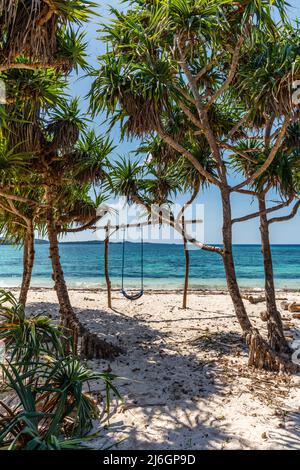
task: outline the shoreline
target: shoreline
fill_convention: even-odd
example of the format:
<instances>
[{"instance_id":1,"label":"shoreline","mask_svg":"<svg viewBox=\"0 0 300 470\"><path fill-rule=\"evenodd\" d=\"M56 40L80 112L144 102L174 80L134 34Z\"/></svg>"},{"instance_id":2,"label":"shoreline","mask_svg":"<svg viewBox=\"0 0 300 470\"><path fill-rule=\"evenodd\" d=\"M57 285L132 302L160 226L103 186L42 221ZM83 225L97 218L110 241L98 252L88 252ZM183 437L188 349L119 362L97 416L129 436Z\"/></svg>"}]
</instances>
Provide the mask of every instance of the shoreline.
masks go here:
<instances>
[{"instance_id":1,"label":"shoreline","mask_svg":"<svg viewBox=\"0 0 300 470\"><path fill-rule=\"evenodd\" d=\"M226 287L200 287L198 288L189 288L188 291L189 294L198 293L205 293L209 294L222 295L228 295L228 291ZM167 287L163 289L161 288L144 288L144 295L150 294L165 294L163 293L172 294L170 293L179 294L183 294L183 288L169 288ZM68 292L81 292L106 293L107 289L104 287L68 287ZM264 288L256 287L240 287L240 291L243 293L248 293L255 292L260 293L264 292ZM276 293L300 293L300 282L299 284L299 288L275 288ZM46 286L31 286L29 290L33 292L50 291L55 291L54 287ZM19 292L20 287L16 286L1 286L0 284L0 289L9 290L15 292ZM121 288L112 288L110 292L116 293L120 293ZM128 291L137 291L140 289L132 288L128 287Z\"/></svg>"}]
</instances>

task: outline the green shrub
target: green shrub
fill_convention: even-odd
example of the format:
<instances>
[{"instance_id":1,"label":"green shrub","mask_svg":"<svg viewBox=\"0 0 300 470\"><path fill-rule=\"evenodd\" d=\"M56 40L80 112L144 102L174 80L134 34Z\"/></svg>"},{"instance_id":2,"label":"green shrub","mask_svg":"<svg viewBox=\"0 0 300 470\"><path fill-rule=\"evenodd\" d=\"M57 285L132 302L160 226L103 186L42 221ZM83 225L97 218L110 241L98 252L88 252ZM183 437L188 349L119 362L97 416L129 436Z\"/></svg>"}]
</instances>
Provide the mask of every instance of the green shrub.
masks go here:
<instances>
[{"instance_id":1,"label":"green shrub","mask_svg":"<svg viewBox=\"0 0 300 470\"><path fill-rule=\"evenodd\" d=\"M106 401L102 403L108 413L112 391L118 398L122 398L113 383L117 376L106 372L100 373L92 371L72 353L65 353L71 349L66 343L71 340L63 336L59 327L53 324L47 316L37 316L27 319L23 307L19 305L12 294L1 291L0 298L0 316L3 320L0 324L0 339L5 340L6 352L3 362L0 366L2 370L2 389L9 398L10 405L0 400L0 448L9 450L22 449L28 450L77 449L84 447L83 441L95 437L87 435L92 430L93 420L99 417L99 404L87 390L91 382L100 380L104 382L106 391Z\"/></svg>"}]
</instances>

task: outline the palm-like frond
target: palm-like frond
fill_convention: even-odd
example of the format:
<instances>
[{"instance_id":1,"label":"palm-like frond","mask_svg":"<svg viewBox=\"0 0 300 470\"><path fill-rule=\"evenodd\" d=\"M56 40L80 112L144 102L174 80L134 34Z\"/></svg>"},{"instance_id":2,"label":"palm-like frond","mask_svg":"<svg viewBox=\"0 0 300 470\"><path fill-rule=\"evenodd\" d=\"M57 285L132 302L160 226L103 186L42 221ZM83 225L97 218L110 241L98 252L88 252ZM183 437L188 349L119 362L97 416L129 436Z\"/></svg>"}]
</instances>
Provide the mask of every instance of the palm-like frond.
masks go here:
<instances>
[{"instance_id":1,"label":"palm-like frond","mask_svg":"<svg viewBox=\"0 0 300 470\"><path fill-rule=\"evenodd\" d=\"M34 360L38 360L41 354L63 354L64 349L62 341L62 333L59 328L53 325L48 317L43 315L39 315L30 318L26 318L24 306L19 304L13 295L1 289L0 294L0 339L5 342L6 351L9 355L11 360L19 363L21 367L31 363Z\"/></svg>"},{"instance_id":2,"label":"palm-like frond","mask_svg":"<svg viewBox=\"0 0 300 470\"><path fill-rule=\"evenodd\" d=\"M255 103L255 108L259 116L270 115L280 116L282 114L289 114L294 107L292 100L292 96L293 90L292 85L294 81L300 78L300 67L299 54L300 50L299 35L299 25L293 26L284 24L278 31L280 38L271 36L261 38L263 34L257 30L252 39L253 43L245 50L240 63L239 71L236 78L236 90L248 104Z\"/></svg>"},{"instance_id":3,"label":"palm-like frond","mask_svg":"<svg viewBox=\"0 0 300 470\"><path fill-rule=\"evenodd\" d=\"M14 104L14 109L20 110L30 102L32 109L35 110L36 106L44 109L50 106L54 106L59 100L59 95L63 96L64 90L67 84L66 77L59 75L52 69L38 70L26 70L12 69L2 74L2 78L5 80L6 90L6 99L8 104Z\"/></svg>"},{"instance_id":4,"label":"palm-like frond","mask_svg":"<svg viewBox=\"0 0 300 470\"><path fill-rule=\"evenodd\" d=\"M63 88L66 84L66 79L57 76L52 70L33 71L23 70L11 70L5 74L6 90L8 103L5 108L4 124L2 128L3 135L7 138L11 147L17 147L20 151L33 152L37 151L42 147L44 140L41 127L40 118L41 113L48 109L55 104L57 107L63 95Z\"/></svg>"},{"instance_id":5,"label":"palm-like frond","mask_svg":"<svg viewBox=\"0 0 300 470\"><path fill-rule=\"evenodd\" d=\"M135 161L129 158L122 157L119 160L111 162L110 163L108 171L109 171L106 187L107 187L116 195L121 196L125 196L129 202L134 202L134 198L138 193L143 180L142 179L142 170L143 168L139 161Z\"/></svg>"},{"instance_id":6,"label":"palm-like frond","mask_svg":"<svg viewBox=\"0 0 300 470\"><path fill-rule=\"evenodd\" d=\"M175 184L180 191L189 190L195 186L204 185L208 183L191 162L185 159L182 155L171 148L160 138L157 136L144 141L138 148L136 154L147 154L146 164L150 163L150 167L163 169L163 173L172 175ZM185 131L181 141L188 150L193 156L211 175L216 176L216 164L207 145L207 141L200 136L193 136L192 139L189 133ZM178 133L175 126L173 133Z\"/></svg>"},{"instance_id":7,"label":"palm-like frond","mask_svg":"<svg viewBox=\"0 0 300 470\"><path fill-rule=\"evenodd\" d=\"M0 138L0 177L2 184L6 182L11 182L15 178L18 173L20 169L24 169L28 168L29 163L31 155L26 153L18 152L18 148L11 148L7 140L3 138Z\"/></svg>"},{"instance_id":8,"label":"palm-like frond","mask_svg":"<svg viewBox=\"0 0 300 470\"><path fill-rule=\"evenodd\" d=\"M13 391L20 404L11 408L2 401L0 405L4 410L5 414L1 413L0 424L0 444L11 450L59 450L65 448L81 448L80 444L86 440L84 436L91 430L92 422L99 414L97 403L88 393L84 392L84 387L92 381L104 381L108 394L109 400L111 390L119 397L119 393L112 382L117 377L107 373L96 373L89 370L74 357L69 357L35 363L35 367L23 373L15 364L1 365L3 376L8 389Z\"/></svg>"},{"instance_id":9,"label":"palm-like frond","mask_svg":"<svg viewBox=\"0 0 300 470\"><path fill-rule=\"evenodd\" d=\"M79 29L75 30L72 28L61 28L58 33L57 59L58 63L61 63L61 71L68 72L73 69L77 73L79 68L87 70L88 66L86 58L87 58L86 50L87 48L87 43L85 37L85 33Z\"/></svg>"},{"instance_id":10,"label":"palm-like frond","mask_svg":"<svg viewBox=\"0 0 300 470\"><path fill-rule=\"evenodd\" d=\"M93 130L86 133L77 143L75 152L70 155L72 162L72 173L76 181L82 183L100 183L105 177L105 164L109 155L110 155L114 148L113 144L109 137L99 135L97 136L94 130Z\"/></svg>"},{"instance_id":11,"label":"palm-like frond","mask_svg":"<svg viewBox=\"0 0 300 470\"><path fill-rule=\"evenodd\" d=\"M63 152L67 152L71 150L79 139L80 132L84 130L86 126L86 121L79 108L79 98L74 98L70 101L64 100L56 107L51 112L49 122L47 126L47 132L51 135L52 141L52 146L56 149L58 149Z\"/></svg>"},{"instance_id":12,"label":"palm-like frond","mask_svg":"<svg viewBox=\"0 0 300 470\"><path fill-rule=\"evenodd\" d=\"M180 164L174 165L156 165L153 160L148 166L148 172L143 183L143 189L146 195L152 203L160 206L169 203L170 198L174 197L181 188L181 183L182 167Z\"/></svg>"},{"instance_id":13,"label":"palm-like frond","mask_svg":"<svg viewBox=\"0 0 300 470\"><path fill-rule=\"evenodd\" d=\"M281 147L275 158L266 171L258 178L253 182L252 186L255 191L259 192L267 187L275 189L280 192L282 196L287 197L295 195L297 191L296 190L294 173L299 166L299 160L300 156L299 151L292 147L288 148L287 143L289 139L287 134L287 139ZM252 174L265 162L266 158L262 142L254 139L248 141L241 141L236 147L237 153L230 155L230 158L233 168L247 177Z\"/></svg>"},{"instance_id":14,"label":"palm-like frond","mask_svg":"<svg viewBox=\"0 0 300 470\"><path fill-rule=\"evenodd\" d=\"M139 136L158 129L161 123L161 116L164 111L171 108L168 96L168 88L172 86L172 71L171 66L167 58L163 57L155 60L149 59L146 63L136 64L133 63L127 64L122 63L122 58L115 58L112 54L107 54L103 59L103 63L100 72L93 84L90 95L92 98L92 110L106 109L108 114L115 112L120 102L126 114L126 132L129 134Z\"/></svg>"}]
</instances>

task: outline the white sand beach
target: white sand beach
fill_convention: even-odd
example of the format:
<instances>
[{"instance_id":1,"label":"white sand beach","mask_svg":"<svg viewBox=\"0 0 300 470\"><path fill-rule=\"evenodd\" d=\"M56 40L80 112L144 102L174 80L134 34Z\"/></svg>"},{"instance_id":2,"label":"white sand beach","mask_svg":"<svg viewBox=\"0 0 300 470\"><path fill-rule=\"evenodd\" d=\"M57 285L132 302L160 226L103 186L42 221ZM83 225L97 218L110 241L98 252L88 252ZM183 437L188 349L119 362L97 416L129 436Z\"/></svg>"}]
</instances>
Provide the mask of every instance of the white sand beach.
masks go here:
<instances>
[{"instance_id":1,"label":"white sand beach","mask_svg":"<svg viewBox=\"0 0 300 470\"><path fill-rule=\"evenodd\" d=\"M133 302L123 299L118 291L113 293L113 311L106 308L106 293L90 290L71 290L70 295L72 303L81 320L100 336L123 348L125 353L113 361L94 360L89 362L94 369L102 371L109 367L122 378L116 383L124 399L124 404L113 399L109 427L101 420L101 437L92 442L93 447L116 444L118 449L294 449L300 447L300 378L253 370L247 367L247 354L229 296L224 292L194 292L189 295L189 309L181 310L182 295L178 292L158 293L146 293L140 300ZM29 292L28 312L33 314L44 312L56 317L58 313L58 304L53 290L36 289ZM300 334L300 320L292 318L292 314L287 311L282 311L286 334L291 339ZM249 314L254 324L262 324L259 314L264 308L264 303L252 304L245 300ZM277 292L278 304L285 299L289 301L300 300L297 292Z\"/></svg>"}]
</instances>

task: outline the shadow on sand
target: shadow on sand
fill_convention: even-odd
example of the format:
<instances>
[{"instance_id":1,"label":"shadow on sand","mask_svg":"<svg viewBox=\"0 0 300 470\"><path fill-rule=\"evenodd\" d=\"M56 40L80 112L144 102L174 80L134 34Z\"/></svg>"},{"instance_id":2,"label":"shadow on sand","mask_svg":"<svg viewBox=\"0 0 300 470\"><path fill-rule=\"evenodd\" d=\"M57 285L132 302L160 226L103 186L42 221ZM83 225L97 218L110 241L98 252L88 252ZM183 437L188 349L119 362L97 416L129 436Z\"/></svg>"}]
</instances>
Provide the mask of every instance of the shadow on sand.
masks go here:
<instances>
[{"instance_id":1,"label":"shadow on sand","mask_svg":"<svg viewBox=\"0 0 300 470\"><path fill-rule=\"evenodd\" d=\"M142 320L139 314L132 316L117 310L97 310L88 308L83 310L75 309L82 323L88 324L90 331L96 333L102 338L121 347L125 351L110 364L105 360L89 361L89 365L97 370L104 370L110 365L114 373L123 378L117 382L118 389L124 398L124 404L113 399L109 426L105 426L106 418L102 416L99 439L91 443L97 448L112 446L118 449L192 449L223 449L230 443L230 448L251 448L253 444L242 437L231 433L226 419L222 414L224 401L231 396L230 386L222 378L222 366L218 360L221 354L231 354L238 350L240 354L246 354L243 338L235 332L210 333L205 336L199 328L199 337L190 342L180 341L180 331L176 321L171 332L168 323L164 329L157 330L155 322ZM300 448L300 413L289 414L289 423L287 429L275 429L272 438L278 444L278 448ZM28 307L28 313L50 313L54 319L58 317L57 303L31 303ZM95 391L101 389L102 384L94 384ZM172 334L175 328L178 339L174 339ZM98 424L94 431L99 430Z\"/></svg>"}]
</instances>

